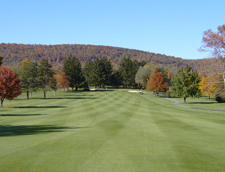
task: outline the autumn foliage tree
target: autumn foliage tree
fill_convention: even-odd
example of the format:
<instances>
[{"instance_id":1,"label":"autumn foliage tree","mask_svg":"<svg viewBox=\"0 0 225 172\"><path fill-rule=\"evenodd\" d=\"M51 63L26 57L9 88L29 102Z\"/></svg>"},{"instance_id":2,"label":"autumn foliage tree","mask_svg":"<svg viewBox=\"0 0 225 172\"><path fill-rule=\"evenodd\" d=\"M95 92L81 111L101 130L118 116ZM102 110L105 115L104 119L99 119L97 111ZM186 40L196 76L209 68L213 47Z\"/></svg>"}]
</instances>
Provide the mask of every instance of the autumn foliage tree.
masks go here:
<instances>
[{"instance_id":1,"label":"autumn foliage tree","mask_svg":"<svg viewBox=\"0 0 225 172\"><path fill-rule=\"evenodd\" d=\"M23 70L23 68L31 63L33 63L28 59L24 59L22 62L22 64L19 70L19 71Z\"/></svg>"},{"instance_id":2,"label":"autumn foliage tree","mask_svg":"<svg viewBox=\"0 0 225 172\"><path fill-rule=\"evenodd\" d=\"M135 82L141 84L145 89L147 86L147 82L149 79L154 70L155 67L157 67L153 64L148 64L144 66L142 66L144 67L140 66L135 76Z\"/></svg>"},{"instance_id":3,"label":"autumn foliage tree","mask_svg":"<svg viewBox=\"0 0 225 172\"><path fill-rule=\"evenodd\" d=\"M156 92L156 93L158 97L158 93L161 92L165 92L168 88L168 82L166 82L164 77L163 76L159 71L158 73L158 68L155 68L154 71L151 76L150 79L147 84L147 91L151 91Z\"/></svg>"},{"instance_id":4,"label":"autumn foliage tree","mask_svg":"<svg viewBox=\"0 0 225 172\"><path fill-rule=\"evenodd\" d=\"M210 29L204 32L204 34L202 40L203 45L202 46L200 49L200 50L205 51L212 51L213 53L219 57L224 57L225 53L225 25L221 25L223 26L218 26L217 30L219 31L215 32L214 32Z\"/></svg>"},{"instance_id":5,"label":"autumn foliage tree","mask_svg":"<svg viewBox=\"0 0 225 172\"><path fill-rule=\"evenodd\" d=\"M68 89L70 85L70 82L69 82L65 73L66 72L61 72L63 71L59 72L54 76L56 80L57 84L57 85L59 88L63 88L65 92L65 88L67 88Z\"/></svg>"},{"instance_id":6,"label":"autumn foliage tree","mask_svg":"<svg viewBox=\"0 0 225 172\"><path fill-rule=\"evenodd\" d=\"M17 76L15 72L12 69L4 67L5 66L0 66L0 93L1 103L1 107L3 107L4 98L5 99L11 100L13 99L19 95L20 95L22 91L20 83L20 81Z\"/></svg>"},{"instance_id":7,"label":"autumn foliage tree","mask_svg":"<svg viewBox=\"0 0 225 172\"><path fill-rule=\"evenodd\" d=\"M220 68L216 67L217 71L218 69L220 70L219 73L222 73L223 79L223 86L221 87L225 87L225 74L224 70L225 66L225 29L225 25L223 25L217 27L217 32L214 32L210 29L204 32L204 34L202 40L202 44L204 44L200 47L200 51L208 51L212 52L213 56L213 57L217 57L219 61L219 67Z\"/></svg>"},{"instance_id":8,"label":"autumn foliage tree","mask_svg":"<svg viewBox=\"0 0 225 172\"><path fill-rule=\"evenodd\" d=\"M218 79L214 78L210 78L210 76L203 75L201 78L200 84L198 85L200 85L199 88L201 89L201 93L203 94L207 94L209 96L209 100L212 93L213 94L216 88L216 80Z\"/></svg>"}]
</instances>

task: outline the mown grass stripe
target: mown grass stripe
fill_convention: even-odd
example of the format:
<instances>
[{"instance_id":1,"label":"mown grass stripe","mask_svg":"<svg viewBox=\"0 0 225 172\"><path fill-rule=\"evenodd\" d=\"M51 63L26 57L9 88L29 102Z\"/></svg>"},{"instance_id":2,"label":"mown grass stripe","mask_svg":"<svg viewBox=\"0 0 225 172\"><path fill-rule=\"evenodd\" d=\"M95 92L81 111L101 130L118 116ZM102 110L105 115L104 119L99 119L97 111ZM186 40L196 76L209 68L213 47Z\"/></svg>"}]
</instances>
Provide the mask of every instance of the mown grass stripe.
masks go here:
<instances>
[{"instance_id":1,"label":"mown grass stripe","mask_svg":"<svg viewBox=\"0 0 225 172\"><path fill-rule=\"evenodd\" d=\"M220 112L216 113L212 112L203 112L199 110L189 109L183 110L183 108L174 106L168 101L162 98L158 98L149 93L140 94L132 93L128 93L128 90L116 90L108 91L84 92L68 92L59 91L56 96L49 94L48 99L43 100L41 95L37 95L28 100L24 97L20 97L17 101L6 102L4 109L0 109L0 143L1 171L78 171L148 171L224 171L225 148L224 143L224 115Z\"/></svg>"}]
</instances>

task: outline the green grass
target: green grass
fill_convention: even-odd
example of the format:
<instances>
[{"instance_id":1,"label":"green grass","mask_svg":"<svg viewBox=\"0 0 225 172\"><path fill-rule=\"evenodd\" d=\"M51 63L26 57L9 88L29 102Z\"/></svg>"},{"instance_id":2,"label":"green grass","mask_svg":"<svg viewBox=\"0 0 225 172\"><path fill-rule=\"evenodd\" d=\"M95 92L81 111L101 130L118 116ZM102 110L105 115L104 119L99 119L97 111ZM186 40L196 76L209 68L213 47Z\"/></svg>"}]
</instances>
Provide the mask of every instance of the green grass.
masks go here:
<instances>
[{"instance_id":1,"label":"green grass","mask_svg":"<svg viewBox=\"0 0 225 172\"><path fill-rule=\"evenodd\" d=\"M44 100L42 95L33 95L30 100L26 100L26 97L20 97L12 101L4 101L4 108L0 108L0 172L23 172L27 171L38 172L108 172L142 172L157 171L176 172L225 171L225 113L183 108L171 104L174 103L162 98L158 98L150 93L141 94L133 93L128 93L128 90L101 90L103 91L83 92L68 92L59 91L55 97L52 92L47 95L48 99Z\"/></svg>"},{"instance_id":2,"label":"green grass","mask_svg":"<svg viewBox=\"0 0 225 172\"><path fill-rule=\"evenodd\" d=\"M182 105L198 108L208 109L223 110L225 111L225 103L217 103L214 97L213 97L209 99L208 96L204 96L200 98L190 98L190 97L186 99L186 103L184 103L184 99L182 98L172 98L172 99L180 101L181 106Z\"/></svg>"}]
</instances>

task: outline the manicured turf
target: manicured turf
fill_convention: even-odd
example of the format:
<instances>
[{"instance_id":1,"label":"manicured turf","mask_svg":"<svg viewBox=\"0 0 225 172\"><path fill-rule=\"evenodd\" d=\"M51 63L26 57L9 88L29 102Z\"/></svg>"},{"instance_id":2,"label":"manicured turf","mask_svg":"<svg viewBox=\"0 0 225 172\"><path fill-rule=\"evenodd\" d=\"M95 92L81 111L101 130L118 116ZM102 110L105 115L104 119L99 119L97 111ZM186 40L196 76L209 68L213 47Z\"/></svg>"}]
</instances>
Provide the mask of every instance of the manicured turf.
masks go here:
<instances>
[{"instance_id":1,"label":"manicured turf","mask_svg":"<svg viewBox=\"0 0 225 172\"><path fill-rule=\"evenodd\" d=\"M157 98L149 92L142 95L137 93L128 93L128 90L107 90L103 91L83 92L75 92L65 93L61 91L54 98L53 93L49 93L46 100L42 99L43 95L34 95L31 100L26 100L25 97L20 97L10 102L5 100L4 105L6 107L0 109L0 172L12 172L16 171L25 172L60 172L108 172L144 172L155 171L178 172L221 171L225 171L225 112L217 112L188 109L172 105L173 102L168 101L163 98Z\"/></svg>"},{"instance_id":2,"label":"manicured turf","mask_svg":"<svg viewBox=\"0 0 225 172\"><path fill-rule=\"evenodd\" d=\"M213 96L210 100L208 97L209 96L204 96L200 98L187 98L187 102L185 103L184 104L184 99L182 98L172 98L172 99L180 101L180 104L186 106L197 108L211 109L220 110L224 110L225 112L225 103L217 103L214 97Z\"/></svg>"}]
</instances>

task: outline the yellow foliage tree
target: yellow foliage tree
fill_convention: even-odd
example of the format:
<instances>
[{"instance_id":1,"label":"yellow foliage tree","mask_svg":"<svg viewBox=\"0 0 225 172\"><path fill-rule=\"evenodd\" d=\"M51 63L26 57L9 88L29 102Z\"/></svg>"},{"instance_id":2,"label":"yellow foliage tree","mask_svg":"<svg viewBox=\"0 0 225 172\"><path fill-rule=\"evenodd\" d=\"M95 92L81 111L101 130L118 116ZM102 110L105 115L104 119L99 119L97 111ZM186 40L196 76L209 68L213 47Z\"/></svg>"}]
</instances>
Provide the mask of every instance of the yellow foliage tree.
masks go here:
<instances>
[{"instance_id":1,"label":"yellow foliage tree","mask_svg":"<svg viewBox=\"0 0 225 172\"><path fill-rule=\"evenodd\" d=\"M20 71L22 71L23 68L29 64L32 63L29 59L24 59L22 62L22 64L19 70Z\"/></svg>"},{"instance_id":2,"label":"yellow foliage tree","mask_svg":"<svg viewBox=\"0 0 225 172\"><path fill-rule=\"evenodd\" d=\"M209 76L203 75L201 78L200 86L199 87L201 91L202 94L206 94L209 96L209 100L211 95L213 93L214 93L216 86L216 80L215 76L214 78Z\"/></svg>"}]
</instances>

